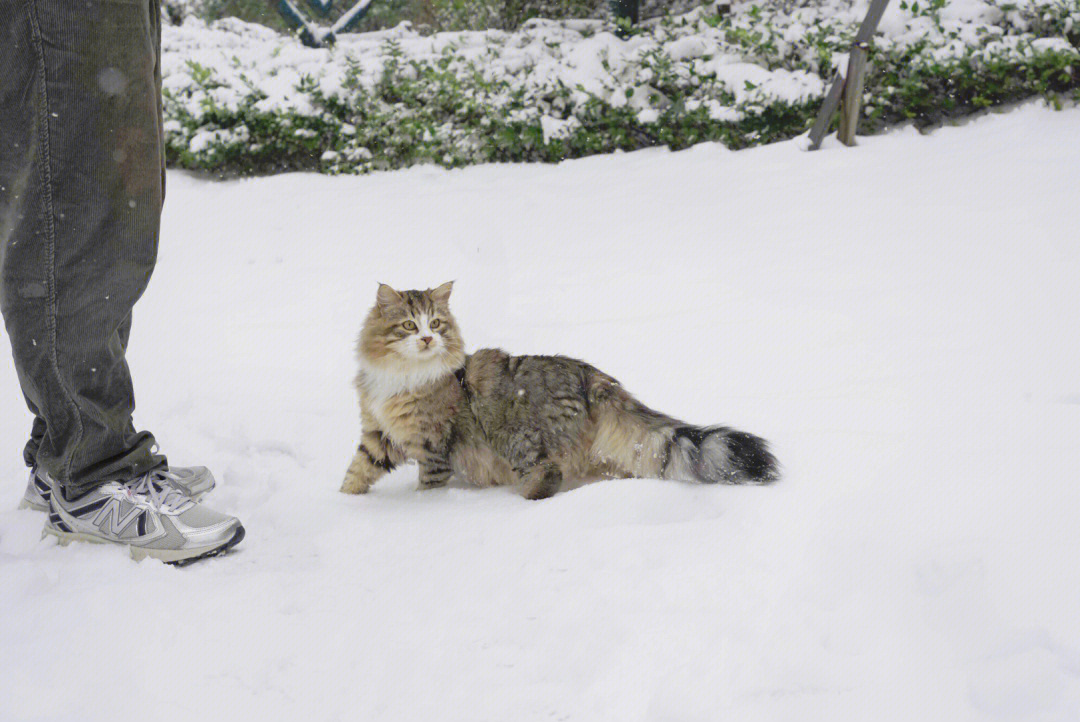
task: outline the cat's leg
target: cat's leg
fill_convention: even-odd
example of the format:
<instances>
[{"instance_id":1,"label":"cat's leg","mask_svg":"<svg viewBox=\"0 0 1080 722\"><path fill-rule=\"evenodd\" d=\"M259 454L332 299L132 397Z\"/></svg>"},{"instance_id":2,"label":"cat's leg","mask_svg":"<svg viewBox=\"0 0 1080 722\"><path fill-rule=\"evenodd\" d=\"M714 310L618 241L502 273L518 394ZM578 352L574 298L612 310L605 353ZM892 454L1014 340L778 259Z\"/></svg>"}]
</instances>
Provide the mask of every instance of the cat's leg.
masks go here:
<instances>
[{"instance_id":1,"label":"cat's leg","mask_svg":"<svg viewBox=\"0 0 1080 722\"><path fill-rule=\"evenodd\" d=\"M471 484L481 487L512 485L516 483L517 476L508 461L497 454L484 443L474 445L461 445L455 451L453 458L453 464L457 472Z\"/></svg>"},{"instance_id":2,"label":"cat's leg","mask_svg":"<svg viewBox=\"0 0 1080 722\"><path fill-rule=\"evenodd\" d=\"M453 474L448 455L435 453L427 455L419 464L419 489L424 490L438 488L445 486Z\"/></svg>"},{"instance_id":3,"label":"cat's leg","mask_svg":"<svg viewBox=\"0 0 1080 722\"><path fill-rule=\"evenodd\" d=\"M346 474L340 490L345 493L354 494L366 493L373 484L403 460L400 455L380 431L367 431L363 433L361 442Z\"/></svg>"},{"instance_id":4,"label":"cat's leg","mask_svg":"<svg viewBox=\"0 0 1080 722\"><path fill-rule=\"evenodd\" d=\"M558 465L550 461L543 461L522 471L521 475L523 480L522 492L526 499L537 500L547 498L555 494L561 486L563 481L563 475Z\"/></svg>"}]
</instances>

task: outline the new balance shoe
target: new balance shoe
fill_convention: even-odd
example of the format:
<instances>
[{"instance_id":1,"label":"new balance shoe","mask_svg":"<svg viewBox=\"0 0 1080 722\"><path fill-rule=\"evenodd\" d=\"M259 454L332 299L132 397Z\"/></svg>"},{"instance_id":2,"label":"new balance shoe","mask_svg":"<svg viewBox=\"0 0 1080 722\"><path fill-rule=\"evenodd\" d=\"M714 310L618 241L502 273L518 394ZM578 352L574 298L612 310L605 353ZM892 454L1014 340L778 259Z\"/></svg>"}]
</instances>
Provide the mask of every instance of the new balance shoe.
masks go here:
<instances>
[{"instance_id":1,"label":"new balance shoe","mask_svg":"<svg viewBox=\"0 0 1080 722\"><path fill-rule=\"evenodd\" d=\"M159 482L168 483L178 487L194 500L198 501L215 487L216 481L210 470L202 466L195 467L173 467L153 472ZM35 467L30 470L27 487L22 500L19 504L19 509L32 509L44 512L49 510L49 498L52 492L51 485L46 479L46 474Z\"/></svg>"},{"instance_id":2,"label":"new balance shoe","mask_svg":"<svg viewBox=\"0 0 1080 722\"><path fill-rule=\"evenodd\" d=\"M238 519L212 510L197 503L174 484L166 483L152 472L127 482L110 482L91 491L74 501L67 501L61 493L49 493L49 515L42 534L56 537L62 546L74 541L118 544L128 547L135 560L149 557L180 565L223 553L240 542L246 532ZM45 474L46 485L51 486Z\"/></svg>"}]
</instances>

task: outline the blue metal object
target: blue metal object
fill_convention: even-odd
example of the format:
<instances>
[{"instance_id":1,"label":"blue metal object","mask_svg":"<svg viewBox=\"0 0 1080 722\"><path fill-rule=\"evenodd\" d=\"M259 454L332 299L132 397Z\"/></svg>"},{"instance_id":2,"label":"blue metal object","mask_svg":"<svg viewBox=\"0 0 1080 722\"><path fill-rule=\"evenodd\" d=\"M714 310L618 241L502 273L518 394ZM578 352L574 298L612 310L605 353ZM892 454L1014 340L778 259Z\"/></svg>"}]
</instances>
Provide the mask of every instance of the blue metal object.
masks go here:
<instances>
[{"instance_id":1,"label":"blue metal object","mask_svg":"<svg viewBox=\"0 0 1080 722\"><path fill-rule=\"evenodd\" d=\"M617 26L616 32L618 36L624 39L630 35L628 28L636 24L640 21L639 0L609 0L609 5Z\"/></svg>"},{"instance_id":2,"label":"blue metal object","mask_svg":"<svg viewBox=\"0 0 1080 722\"><path fill-rule=\"evenodd\" d=\"M307 0L307 3L311 8L324 17L329 14L334 0Z\"/></svg>"},{"instance_id":3,"label":"blue metal object","mask_svg":"<svg viewBox=\"0 0 1080 722\"><path fill-rule=\"evenodd\" d=\"M614 17L619 18L624 18L629 21L631 25L639 23L639 4L638 0L608 0Z\"/></svg>"},{"instance_id":4,"label":"blue metal object","mask_svg":"<svg viewBox=\"0 0 1080 722\"><path fill-rule=\"evenodd\" d=\"M364 16L374 0L360 0L351 9L346 12L329 28L317 25L308 19L292 0L279 0L278 9L287 24L299 31L299 37L305 46L317 48L333 44L337 34L352 29ZM334 0L306 0L308 4L320 14L326 16L332 8Z\"/></svg>"}]
</instances>

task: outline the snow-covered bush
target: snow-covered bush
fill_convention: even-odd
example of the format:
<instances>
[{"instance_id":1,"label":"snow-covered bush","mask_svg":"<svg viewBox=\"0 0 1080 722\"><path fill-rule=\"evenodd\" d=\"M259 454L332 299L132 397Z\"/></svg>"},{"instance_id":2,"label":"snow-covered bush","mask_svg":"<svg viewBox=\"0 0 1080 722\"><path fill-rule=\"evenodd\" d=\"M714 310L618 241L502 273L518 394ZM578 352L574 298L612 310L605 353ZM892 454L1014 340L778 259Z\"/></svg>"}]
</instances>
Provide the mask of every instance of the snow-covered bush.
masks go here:
<instances>
[{"instance_id":1,"label":"snow-covered bush","mask_svg":"<svg viewBox=\"0 0 1080 722\"><path fill-rule=\"evenodd\" d=\"M681 147L704 140L719 140L734 148L791 137L809 128L830 78L847 63L844 54L867 7L842 0L827 0L796 8L781 0L739 5L722 16L707 7L641 27L628 41L618 40L602 21L529 21L520 30L419 34L407 23L386 31L342 36L332 49L311 49L261 26L226 19L208 26L194 18L165 30L163 63L168 156L175 165L233 172L262 172L298 168L353 172L426 163L455 166L492 161L545 161L659 144ZM907 118L923 125L986 106L1037 94L1053 100L1080 87L1080 0L1031 0L1022 4L1000 0L895 0L882 22L866 87L866 130Z\"/></svg>"}]
</instances>

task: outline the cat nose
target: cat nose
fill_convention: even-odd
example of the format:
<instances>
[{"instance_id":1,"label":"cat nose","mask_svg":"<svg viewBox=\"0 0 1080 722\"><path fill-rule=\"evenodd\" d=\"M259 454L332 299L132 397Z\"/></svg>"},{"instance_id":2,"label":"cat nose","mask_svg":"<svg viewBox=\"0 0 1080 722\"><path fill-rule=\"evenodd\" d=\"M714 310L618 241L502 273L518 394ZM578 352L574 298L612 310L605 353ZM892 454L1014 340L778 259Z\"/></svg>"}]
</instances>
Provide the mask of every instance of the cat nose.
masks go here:
<instances>
[{"instance_id":1,"label":"cat nose","mask_svg":"<svg viewBox=\"0 0 1080 722\"><path fill-rule=\"evenodd\" d=\"M420 339L426 344L424 345L430 345L433 340L433 336L425 336Z\"/></svg>"}]
</instances>

